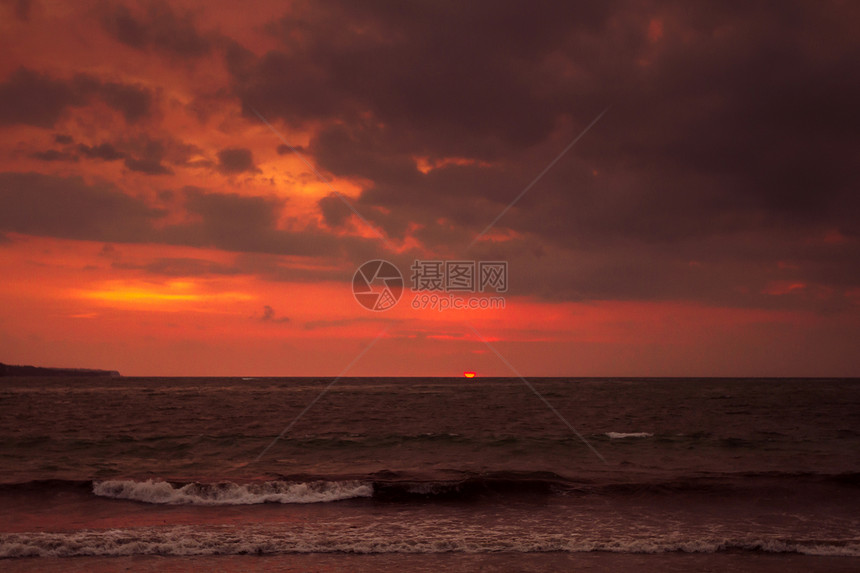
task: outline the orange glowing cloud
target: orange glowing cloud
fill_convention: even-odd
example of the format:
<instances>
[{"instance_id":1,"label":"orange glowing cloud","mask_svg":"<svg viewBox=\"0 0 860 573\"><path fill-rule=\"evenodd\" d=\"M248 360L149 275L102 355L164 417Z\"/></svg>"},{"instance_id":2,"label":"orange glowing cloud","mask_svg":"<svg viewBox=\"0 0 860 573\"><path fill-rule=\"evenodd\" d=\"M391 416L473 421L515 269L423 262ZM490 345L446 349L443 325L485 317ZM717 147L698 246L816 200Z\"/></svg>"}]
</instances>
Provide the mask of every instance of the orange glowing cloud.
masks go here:
<instances>
[{"instance_id":1,"label":"orange glowing cloud","mask_svg":"<svg viewBox=\"0 0 860 573\"><path fill-rule=\"evenodd\" d=\"M99 288L92 290L75 290L70 293L74 296L90 299L111 305L118 306L156 305L169 308L169 305L190 302L204 302L209 303L253 300L255 296L249 293L235 292L207 292L194 282L190 281L172 281L162 284L131 283L122 281L112 281Z\"/></svg>"}]
</instances>

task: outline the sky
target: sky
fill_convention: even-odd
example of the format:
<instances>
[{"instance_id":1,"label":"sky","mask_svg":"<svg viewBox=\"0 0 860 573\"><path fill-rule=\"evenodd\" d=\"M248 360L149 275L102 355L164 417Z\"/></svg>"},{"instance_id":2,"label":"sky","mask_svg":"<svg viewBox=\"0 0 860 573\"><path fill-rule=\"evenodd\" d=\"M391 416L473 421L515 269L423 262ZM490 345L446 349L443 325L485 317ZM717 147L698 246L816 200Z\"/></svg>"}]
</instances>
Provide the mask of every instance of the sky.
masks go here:
<instances>
[{"instance_id":1,"label":"sky","mask_svg":"<svg viewBox=\"0 0 860 573\"><path fill-rule=\"evenodd\" d=\"M0 9L0 363L116 369L133 376L460 376L464 370L495 376L860 376L860 143L859 4L852 2L659 2L627 0L567 2L343 1L238 3L204 1L78 2L2 0ZM397 304L384 310L366 309L354 295L358 267L372 260L389 261L404 277ZM505 262L507 285L417 284L425 269ZM493 308L438 309L455 299ZM371 293L392 285L369 276Z\"/></svg>"}]
</instances>

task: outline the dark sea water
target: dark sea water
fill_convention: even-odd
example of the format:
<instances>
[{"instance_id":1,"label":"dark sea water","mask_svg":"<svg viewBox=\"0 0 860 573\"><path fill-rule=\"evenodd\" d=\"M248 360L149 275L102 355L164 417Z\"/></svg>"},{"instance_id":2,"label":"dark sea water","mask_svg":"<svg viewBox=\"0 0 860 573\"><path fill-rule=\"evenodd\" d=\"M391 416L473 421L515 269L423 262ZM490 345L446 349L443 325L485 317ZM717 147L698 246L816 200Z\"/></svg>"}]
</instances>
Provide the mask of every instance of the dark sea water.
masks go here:
<instances>
[{"instance_id":1,"label":"dark sea water","mask_svg":"<svg viewBox=\"0 0 860 573\"><path fill-rule=\"evenodd\" d=\"M740 560L758 570L860 570L860 380L824 379L533 379L532 383L565 423L519 379L341 379L320 397L332 379L121 378L55 379L5 378L0 387L0 570L103 570L108 558L129 560L145 570L223 569L228 570L420 571L451 570L676 570L694 569L715 559ZM641 562L653 554L666 556L660 561Z\"/></svg>"}]
</instances>

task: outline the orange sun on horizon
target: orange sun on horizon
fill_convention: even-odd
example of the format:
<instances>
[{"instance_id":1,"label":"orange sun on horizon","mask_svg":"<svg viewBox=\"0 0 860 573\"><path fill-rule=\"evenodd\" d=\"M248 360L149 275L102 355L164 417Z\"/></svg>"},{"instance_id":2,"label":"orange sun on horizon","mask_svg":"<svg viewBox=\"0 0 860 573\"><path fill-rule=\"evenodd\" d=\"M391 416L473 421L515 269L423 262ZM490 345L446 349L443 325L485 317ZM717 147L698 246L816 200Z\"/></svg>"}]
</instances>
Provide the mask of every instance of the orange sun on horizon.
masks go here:
<instances>
[{"instance_id":1,"label":"orange sun on horizon","mask_svg":"<svg viewBox=\"0 0 860 573\"><path fill-rule=\"evenodd\" d=\"M476 373L472 371L466 371L462 374L467 378L472 378L476 377Z\"/></svg>"}]
</instances>

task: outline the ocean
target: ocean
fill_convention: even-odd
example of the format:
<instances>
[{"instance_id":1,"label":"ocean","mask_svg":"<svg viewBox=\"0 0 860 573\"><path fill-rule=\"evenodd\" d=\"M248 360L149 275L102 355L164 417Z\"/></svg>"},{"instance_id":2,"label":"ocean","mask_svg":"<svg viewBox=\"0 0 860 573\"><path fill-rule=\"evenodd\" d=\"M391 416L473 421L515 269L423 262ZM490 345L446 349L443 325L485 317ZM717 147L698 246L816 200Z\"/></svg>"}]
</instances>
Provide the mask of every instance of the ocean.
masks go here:
<instances>
[{"instance_id":1,"label":"ocean","mask_svg":"<svg viewBox=\"0 0 860 573\"><path fill-rule=\"evenodd\" d=\"M0 378L0 569L7 571L499 571L860 571L860 379L530 379L502 378L116 378Z\"/></svg>"}]
</instances>

